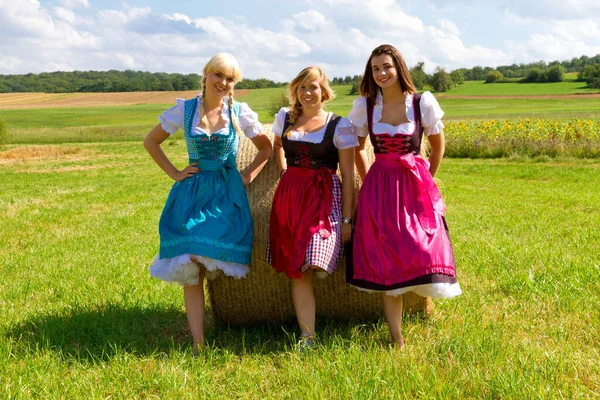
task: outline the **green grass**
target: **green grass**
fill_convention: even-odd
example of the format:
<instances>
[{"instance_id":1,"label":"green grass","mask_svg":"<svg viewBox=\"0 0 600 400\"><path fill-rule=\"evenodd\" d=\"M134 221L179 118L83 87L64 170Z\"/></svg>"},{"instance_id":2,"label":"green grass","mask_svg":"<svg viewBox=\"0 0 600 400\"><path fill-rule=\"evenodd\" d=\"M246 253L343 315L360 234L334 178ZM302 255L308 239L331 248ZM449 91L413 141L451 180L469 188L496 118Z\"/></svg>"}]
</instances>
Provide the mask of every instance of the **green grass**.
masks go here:
<instances>
[{"instance_id":1,"label":"green grass","mask_svg":"<svg viewBox=\"0 0 600 400\"><path fill-rule=\"evenodd\" d=\"M209 349L198 359L192 359L180 288L149 278L147 268L158 247L157 222L171 183L137 142L61 144L62 157L3 161L0 171L0 393L7 398L267 398L576 398L600 396L599 327L600 274L599 251L600 190L593 189L600 169L599 162L570 160L554 162L515 159L495 160L444 160L439 176L448 208L447 214L464 295L450 301L437 301L434 314L428 319L406 317L403 325L408 347L399 355L388 347L388 331L382 320L374 324L359 321L343 322L319 319L320 347L307 355L294 352L295 323L238 328L208 324ZM177 138L164 148L180 167L185 161L185 143Z\"/></svg>"},{"instance_id":2,"label":"green grass","mask_svg":"<svg viewBox=\"0 0 600 400\"><path fill-rule=\"evenodd\" d=\"M573 81L578 79L579 72L571 72L569 73L565 73L564 76L565 80L568 80Z\"/></svg>"},{"instance_id":3,"label":"green grass","mask_svg":"<svg viewBox=\"0 0 600 400\"><path fill-rule=\"evenodd\" d=\"M440 98L439 103L445 113L444 119L453 120L470 118L481 119L512 119L529 117L534 118L560 119L571 118L587 118L598 119L600 115L600 98L583 99L579 98L571 99L555 99L551 98L537 99L486 99L478 100L470 99Z\"/></svg>"},{"instance_id":4,"label":"green grass","mask_svg":"<svg viewBox=\"0 0 600 400\"><path fill-rule=\"evenodd\" d=\"M560 95L575 94L598 93L600 90L587 87L585 82L575 82L569 81L553 83L499 83L487 84L483 81L467 81L446 92L447 95L466 96L508 96L531 95Z\"/></svg>"},{"instance_id":5,"label":"green grass","mask_svg":"<svg viewBox=\"0 0 600 400\"><path fill-rule=\"evenodd\" d=\"M160 105L153 104L115 107L99 107L28 109L10 109L0 110L0 115L6 122L8 143L35 144L44 144L72 142L140 141L157 122L157 116L172 105L168 104ZM530 117L553 119L574 118L588 118L597 119L600 115L600 98L566 98L510 99L500 98L464 99L440 96L439 101L446 114L444 118L448 120L460 120L468 118L489 119L512 119ZM270 111L272 101L284 89L257 89L237 99L248 103L259 115L260 122L271 124L274 118ZM325 108L343 116L347 115L356 96L349 95L351 85L333 86L337 98L327 104ZM457 95L457 91L467 87L469 95L477 94L477 89L491 86L504 87L510 84L485 85L478 82L468 82L447 93ZM563 83L558 84L515 84L521 87L560 87Z\"/></svg>"}]
</instances>

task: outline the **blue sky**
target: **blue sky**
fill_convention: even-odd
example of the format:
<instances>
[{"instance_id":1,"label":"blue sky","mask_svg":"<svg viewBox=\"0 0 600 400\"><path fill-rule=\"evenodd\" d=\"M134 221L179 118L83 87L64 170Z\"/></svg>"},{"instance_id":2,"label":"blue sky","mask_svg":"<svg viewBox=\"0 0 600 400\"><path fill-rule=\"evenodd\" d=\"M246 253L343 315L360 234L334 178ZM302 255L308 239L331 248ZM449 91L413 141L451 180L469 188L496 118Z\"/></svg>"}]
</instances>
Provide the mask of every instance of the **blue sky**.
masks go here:
<instances>
[{"instance_id":1,"label":"blue sky","mask_svg":"<svg viewBox=\"0 0 600 400\"><path fill-rule=\"evenodd\" d=\"M429 72L440 66L449 71L460 67L493 66L536 61L566 60L583 55L593 56L600 53L600 2L584 0L541 1L501 0L491 3L473 0L426 0L418 1L374 0L272 0L182 1L135 0L126 2L113 0L0 0L0 75L51 71L128 69L158 72L199 73L210 56L220 51L232 52L241 64L245 77L288 81L307 65L322 65L330 77L361 74L371 50L379 44L390 43L398 47L410 66L422 61Z\"/></svg>"}]
</instances>

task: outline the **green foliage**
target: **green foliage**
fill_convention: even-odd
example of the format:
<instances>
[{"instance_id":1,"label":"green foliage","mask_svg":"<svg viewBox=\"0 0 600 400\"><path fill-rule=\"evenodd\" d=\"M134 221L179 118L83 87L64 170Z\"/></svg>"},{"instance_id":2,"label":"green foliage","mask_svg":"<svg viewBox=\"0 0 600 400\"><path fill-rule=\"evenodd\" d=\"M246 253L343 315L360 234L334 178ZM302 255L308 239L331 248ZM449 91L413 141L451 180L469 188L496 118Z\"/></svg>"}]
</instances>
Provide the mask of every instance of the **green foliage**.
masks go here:
<instances>
[{"instance_id":1,"label":"green foliage","mask_svg":"<svg viewBox=\"0 0 600 400\"><path fill-rule=\"evenodd\" d=\"M546 81L549 82L560 82L564 81L565 77L565 71L563 66L561 65L556 64L548 68L546 72Z\"/></svg>"},{"instance_id":2,"label":"green foliage","mask_svg":"<svg viewBox=\"0 0 600 400\"><path fill-rule=\"evenodd\" d=\"M529 70L529 71L526 78L523 80L526 82L541 82L543 79L543 71L538 68L533 68Z\"/></svg>"},{"instance_id":3,"label":"green foliage","mask_svg":"<svg viewBox=\"0 0 600 400\"><path fill-rule=\"evenodd\" d=\"M353 82L351 87L350 94L353 95L358 95L360 90L360 82Z\"/></svg>"},{"instance_id":4,"label":"green foliage","mask_svg":"<svg viewBox=\"0 0 600 400\"><path fill-rule=\"evenodd\" d=\"M262 78L260 79L245 79L235 85L236 89L259 89L270 88L283 87L287 86L287 83L274 82L274 81Z\"/></svg>"},{"instance_id":5,"label":"green foliage","mask_svg":"<svg viewBox=\"0 0 600 400\"><path fill-rule=\"evenodd\" d=\"M428 79L427 75L424 71L424 62L418 62L417 65L410 69L410 73L415 86L418 90L422 90Z\"/></svg>"},{"instance_id":6,"label":"green foliage","mask_svg":"<svg viewBox=\"0 0 600 400\"><path fill-rule=\"evenodd\" d=\"M336 85L347 85L352 84L356 82L360 82L362 79L362 75L356 75L352 76L340 77L335 77L331 80L331 84Z\"/></svg>"},{"instance_id":7,"label":"green foliage","mask_svg":"<svg viewBox=\"0 0 600 400\"><path fill-rule=\"evenodd\" d=\"M600 89L600 64L598 65L589 65L584 68L580 75L580 78L585 80L588 85L593 88Z\"/></svg>"},{"instance_id":8,"label":"green foliage","mask_svg":"<svg viewBox=\"0 0 600 400\"><path fill-rule=\"evenodd\" d=\"M3 117L1 115L0 118L0 149L1 149L5 146L8 141L8 135L6 123Z\"/></svg>"},{"instance_id":9,"label":"green foliage","mask_svg":"<svg viewBox=\"0 0 600 400\"><path fill-rule=\"evenodd\" d=\"M542 61L535 62L527 64L516 64L499 66L495 69L502 73L505 78L527 78L532 69L536 69L539 71L544 71L555 66L563 66L563 72L580 72L586 65L595 65L600 64L600 54L593 57L583 56L568 61L553 61L549 63ZM463 69L466 80L482 80L486 79L487 73L493 68L476 66L471 69ZM542 82L542 80L526 80L529 82ZM561 80L543 80L550 82L557 82ZM558 73L553 79L559 77ZM553 74L559 71L556 69Z\"/></svg>"},{"instance_id":10,"label":"green foliage","mask_svg":"<svg viewBox=\"0 0 600 400\"><path fill-rule=\"evenodd\" d=\"M454 85L451 77L442 67L437 67L435 72L431 80L431 84L436 92L444 92L451 89Z\"/></svg>"},{"instance_id":11,"label":"green foliage","mask_svg":"<svg viewBox=\"0 0 600 400\"><path fill-rule=\"evenodd\" d=\"M471 69L464 69L464 74L465 80L485 80L488 72L492 70L492 68L488 67L483 68L480 66L476 66Z\"/></svg>"},{"instance_id":12,"label":"green foliage","mask_svg":"<svg viewBox=\"0 0 600 400\"><path fill-rule=\"evenodd\" d=\"M281 108L285 107L289 107L290 103L287 95L287 91L285 89L281 89L281 90L272 94L270 98L268 111L271 116L275 116L279 112Z\"/></svg>"},{"instance_id":13,"label":"green foliage","mask_svg":"<svg viewBox=\"0 0 600 400\"><path fill-rule=\"evenodd\" d=\"M503 75L499 71L496 70L488 72L485 82L488 83L493 83L503 79Z\"/></svg>"},{"instance_id":14,"label":"green foliage","mask_svg":"<svg viewBox=\"0 0 600 400\"><path fill-rule=\"evenodd\" d=\"M121 92L144 91L173 91L194 90L200 88L201 76L197 74L161 73L154 73L128 70L124 71L109 70L111 71L86 71L58 72L18 75L0 75L0 92L44 92L48 93L71 92ZM236 85L237 89L271 88L285 86L285 83L279 83L265 79L245 79Z\"/></svg>"},{"instance_id":15,"label":"green foliage","mask_svg":"<svg viewBox=\"0 0 600 400\"><path fill-rule=\"evenodd\" d=\"M351 84L350 95L358 95L360 90L360 86L362 81L362 75L356 75L350 79L347 78L351 78L349 76L343 79L339 78L335 78L331 81L332 85L344 85Z\"/></svg>"},{"instance_id":16,"label":"green foliage","mask_svg":"<svg viewBox=\"0 0 600 400\"><path fill-rule=\"evenodd\" d=\"M521 81L531 83L554 82L560 82L564 81L565 77L564 67L558 64L554 64L550 66L545 68L541 68L535 67L530 69L526 77Z\"/></svg>"},{"instance_id":17,"label":"green foliage","mask_svg":"<svg viewBox=\"0 0 600 400\"><path fill-rule=\"evenodd\" d=\"M450 75L455 85L463 84L465 79L464 74L464 69L458 69L451 72Z\"/></svg>"}]
</instances>

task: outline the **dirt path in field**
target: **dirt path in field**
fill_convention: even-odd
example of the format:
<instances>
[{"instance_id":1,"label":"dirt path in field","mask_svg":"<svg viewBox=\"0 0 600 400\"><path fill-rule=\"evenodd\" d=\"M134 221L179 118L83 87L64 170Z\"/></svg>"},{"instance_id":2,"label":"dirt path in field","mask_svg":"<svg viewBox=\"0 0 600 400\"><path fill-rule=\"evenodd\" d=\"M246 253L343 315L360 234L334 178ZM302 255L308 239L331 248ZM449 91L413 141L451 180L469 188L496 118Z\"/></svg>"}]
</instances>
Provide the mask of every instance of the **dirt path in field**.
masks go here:
<instances>
[{"instance_id":1,"label":"dirt path in field","mask_svg":"<svg viewBox=\"0 0 600 400\"><path fill-rule=\"evenodd\" d=\"M439 99L459 99L472 100L499 99L535 99L539 100L548 99L562 99L566 100L575 99L591 99L600 98L600 93L565 94L557 95L499 95L495 96L485 95L452 95L442 93L434 95Z\"/></svg>"},{"instance_id":2,"label":"dirt path in field","mask_svg":"<svg viewBox=\"0 0 600 400\"><path fill-rule=\"evenodd\" d=\"M174 104L176 98L190 99L198 94L197 90L190 91L134 92L110 93L0 93L0 109L50 108L88 107L99 106L111 106L145 104ZM252 90L237 90L235 93L237 97L243 96Z\"/></svg>"}]
</instances>

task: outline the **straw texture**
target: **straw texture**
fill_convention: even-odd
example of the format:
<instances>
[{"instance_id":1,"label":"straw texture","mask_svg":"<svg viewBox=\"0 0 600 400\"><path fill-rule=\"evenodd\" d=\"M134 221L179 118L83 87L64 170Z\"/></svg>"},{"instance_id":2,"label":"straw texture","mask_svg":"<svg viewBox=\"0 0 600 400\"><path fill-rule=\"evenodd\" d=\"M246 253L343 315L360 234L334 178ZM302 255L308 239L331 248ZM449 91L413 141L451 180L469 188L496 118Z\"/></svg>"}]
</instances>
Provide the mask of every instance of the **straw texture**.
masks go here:
<instances>
[{"instance_id":1,"label":"straw texture","mask_svg":"<svg viewBox=\"0 0 600 400\"><path fill-rule=\"evenodd\" d=\"M262 322L277 322L295 315L291 297L290 279L284 274L277 274L272 267L265 262L271 204L279 176L275 160L271 158L263 170L251 184L246 187L254 225L254 240L251 271L247 277L239 280L221 276L208 282L209 297L215 323L248 324ZM334 273L325 279L313 278L318 315L344 319L376 319L381 314L380 295L359 292L345 283L345 257ZM433 310L433 304L430 298L424 298L412 293L404 295L404 312L430 314ZM238 168L242 171L253 159L257 151L252 142L245 137L241 137L237 160ZM356 203L361 181L356 173L355 188L355 203ZM269 126L265 126L265 131L272 141L272 135ZM372 148L368 156L373 157Z\"/></svg>"}]
</instances>

